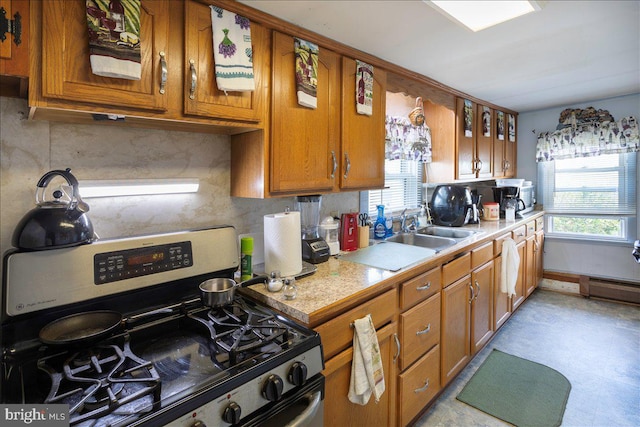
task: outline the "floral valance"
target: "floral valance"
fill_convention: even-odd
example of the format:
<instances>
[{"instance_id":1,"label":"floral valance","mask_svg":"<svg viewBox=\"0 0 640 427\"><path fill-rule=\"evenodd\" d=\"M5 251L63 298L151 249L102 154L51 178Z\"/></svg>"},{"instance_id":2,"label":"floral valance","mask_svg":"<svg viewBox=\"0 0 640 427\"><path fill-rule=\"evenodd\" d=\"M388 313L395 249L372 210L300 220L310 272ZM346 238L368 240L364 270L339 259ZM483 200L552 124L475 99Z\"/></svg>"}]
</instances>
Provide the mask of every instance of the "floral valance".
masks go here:
<instances>
[{"instance_id":1,"label":"floral valance","mask_svg":"<svg viewBox=\"0 0 640 427\"><path fill-rule=\"evenodd\" d=\"M542 133L538 137L536 153L537 162L551 161L555 160L639 151L640 147L640 142L638 124L635 117L625 117L616 122L607 111L590 108L583 110L564 110L560 116L560 123L555 131Z\"/></svg>"},{"instance_id":2,"label":"floral valance","mask_svg":"<svg viewBox=\"0 0 640 427\"><path fill-rule=\"evenodd\" d=\"M419 125L414 125L408 118L386 116L385 125L386 129L385 144L385 153L386 159L391 160L403 159L408 160L419 160L425 163L431 162L432 158L432 154L431 131L424 121Z\"/></svg>"}]
</instances>

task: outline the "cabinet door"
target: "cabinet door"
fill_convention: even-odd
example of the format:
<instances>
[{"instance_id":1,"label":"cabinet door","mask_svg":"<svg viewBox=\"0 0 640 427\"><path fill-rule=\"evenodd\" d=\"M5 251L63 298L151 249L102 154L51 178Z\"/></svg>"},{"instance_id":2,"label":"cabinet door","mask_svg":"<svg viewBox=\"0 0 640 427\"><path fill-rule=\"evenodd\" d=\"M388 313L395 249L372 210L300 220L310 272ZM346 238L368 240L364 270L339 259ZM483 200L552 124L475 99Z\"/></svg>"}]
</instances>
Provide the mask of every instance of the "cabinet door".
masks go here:
<instances>
[{"instance_id":1,"label":"cabinet door","mask_svg":"<svg viewBox=\"0 0 640 427\"><path fill-rule=\"evenodd\" d=\"M543 277L543 258L544 236L544 231L537 231L535 237L534 245L535 259L534 265L535 271L535 280L534 287L538 286Z\"/></svg>"},{"instance_id":2,"label":"cabinet door","mask_svg":"<svg viewBox=\"0 0 640 427\"><path fill-rule=\"evenodd\" d=\"M16 34L5 33L5 41L0 41L0 75L5 76L28 77L29 73L29 0L0 0L0 7L4 9L5 13L5 18L15 22L15 15L18 14L21 25L21 32L17 39ZM21 43L16 45L16 39Z\"/></svg>"},{"instance_id":3,"label":"cabinet door","mask_svg":"<svg viewBox=\"0 0 640 427\"><path fill-rule=\"evenodd\" d=\"M342 119L340 187L347 190L373 188L380 188L384 187L385 121L386 78L386 72L380 68L374 68L373 101L373 112L371 116L356 113L356 81L356 61L350 58L342 57Z\"/></svg>"},{"instance_id":4,"label":"cabinet door","mask_svg":"<svg viewBox=\"0 0 640 427\"><path fill-rule=\"evenodd\" d=\"M506 116L503 112L495 111L492 126L494 127L493 134L493 176L496 178L500 178L504 177L506 170L505 156L506 142L507 137L506 133Z\"/></svg>"},{"instance_id":5,"label":"cabinet door","mask_svg":"<svg viewBox=\"0 0 640 427\"><path fill-rule=\"evenodd\" d=\"M470 360L470 337L471 277L468 273L466 276L443 289L442 294L441 351L441 382L444 387Z\"/></svg>"},{"instance_id":6,"label":"cabinet door","mask_svg":"<svg viewBox=\"0 0 640 427\"><path fill-rule=\"evenodd\" d=\"M517 151L517 116L505 112L506 131L505 136L505 164L504 177L511 178L516 175ZM512 139L509 135L509 131L513 135Z\"/></svg>"},{"instance_id":7,"label":"cabinet door","mask_svg":"<svg viewBox=\"0 0 640 427\"><path fill-rule=\"evenodd\" d=\"M535 254L535 235L527 237L525 247L525 297L527 297L535 290L536 284Z\"/></svg>"},{"instance_id":8,"label":"cabinet door","mask_svg":"<svg viewBox=\"0 0 640 427\"><path fill-rule=\"evenodd\" d=\"M161 95L160 88L162 76L162 54L167 63L181 58L171 58L167 50L169 35L169 1L143 0L140 7L141 35L141 62L142 72L140 80L130 80L97 76L92 73L90 64L85 2L81 0L43 1L42 60L42 67L47 71L42 74L43 97L48 98L56 98L95 104L112 105L162 111L167 110L167 93Z\"/></svg>"},{"instance_id":9,"label":"cabinet door","mask_svg":"<svg viewBox=\"0 0 640 427\"><path fill-rule=\"evenodd\" d=\"M408 369L399 376L399 397L398 401L399 411L400 425L403 426L409 425L412 420L435 396L441 390L440 383L440 348L437 344L426 354Z\"/></svg>"},{"instance_id":10,"label":"cabinet door","mask_svg":"<svg viewBox=\"0 0 640 427\"><path fill-rule=\"evenodd\" d=\"M515 291L515 295L512 296L512 312L524 301L525 297L525 285L526 281L525 277L526 271L526 241L522 241L516 245L520 259L520 262L518 274L518 278L516 282Z\"/></svg>"},{"instance_id":11,"label":"cabinet door","mask_svg":"<svg viewBox=\"0 0 640 427\"><path fill-rule=\"evenodd\" d=\"M476 135L475 158L476 178L492 178L493 165L492 161L493 155L493 134L495 130L492 126L494 113L492 109L481 105L477 105L476 112Z\"/></svg>"},{"instance_id":12,"label":"cabinet door","mask_svg":"<svg viewBox=\"0 0 640 427\"><path fill-rule=\"evenodd\" d=\"M465 113L465 100L459 97L456 102L456 131L457 153L457 179L472 179L476 177L475 147L477 134L476 117L477 115L475 103L471 103L471 108L467 107L467 111ZM467 135L470 129L471 136Z\"/></svg>"},{"instance_id":13,"label":"cabinet door","mask_svg":"<svg viewBox=\"0 0 640 427\"><path fill-rule=\"evenodd\" d=\"M501 291L501 277L502 255L500 255L494 259L494 331L496 331L504 324L511 314L511 299L508 294Z\"/></svg>"},{"instance_id":14,"label":"cabinet door","mask_svg":"<svg viewBox=\"0 0 640 427\"><path fill-rule=\"evenodd\" d=\"M270 31L251 21L252 54L254 71L255 87L254 92L229 92L225 93L217 89L213 51L211 15L210 6L194 1L186 1L185 6L185 47L184 70L185 75L184 100L184 114L243 121L258 122L263 118L268 92L268 83L270 62Z\"/></svg>"},{"instance_id":15,"label":"cabinet door","mask_svg":"<svg viewBox=\"0 0 640 427\"><path fill-rule=\"evenodd\" d=\"M272 110L271 164L271 193L320 192L332 191L337 181L333 178L337 172L339 127L340 123L340 107L339 102L340 90L339 55L321 47L319 53L317 97L317 109L312 109L298 105L296 92L294 38L274 31L273 39Z\"/></svg>"},{"instance_id":16,"label":"cabinet door","mask_svg":"<svg viewBox=\"0 0 640 427\"><path fill-rule=\"evenodd\" d=\"M474 288L471 321L471 354L476 354L489 340L493 334L494 330L493 319L493 294L494 262L490 261L472 272L472 284Z\"/></svg>"},{"instance_id":17,"label":"cabinet door","mask_svg":"<svg viewBox=\"0 0 640 427\"><path fill-rule=\"evenodd\" d=\"M361 426L366 427L378 425L394 426L396 417L396 400L397 396L396 383L396 362L398 350L396 343L397 337L397 328L394 322L377 331L378 340L382 357L385 382L385 391L377 404L373 396L365 406L359 405L349 402L348 393L350 382L353 353L352 347L346 350L327 361L323 373L325 377L324 423L326 427L344 426Z\"/></svg>"}]
</instances>

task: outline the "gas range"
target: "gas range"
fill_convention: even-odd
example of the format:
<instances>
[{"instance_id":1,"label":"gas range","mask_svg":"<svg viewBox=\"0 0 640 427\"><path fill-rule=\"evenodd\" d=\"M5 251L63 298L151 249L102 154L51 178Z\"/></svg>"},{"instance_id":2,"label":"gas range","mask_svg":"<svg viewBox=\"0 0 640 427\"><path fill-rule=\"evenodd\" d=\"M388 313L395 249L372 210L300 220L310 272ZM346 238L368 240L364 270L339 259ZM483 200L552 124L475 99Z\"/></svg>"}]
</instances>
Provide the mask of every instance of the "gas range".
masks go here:
<instances>
[{"instance_id":1,"label":"gas range","mask_svg":"<svg viewBox=\"0 0 640 427\"><path fill-rule=\"evenodd\" d=\"M2 331L2 357L3 373L0 383L1 403L68 405L70 424L80 426L148 426L163 425L186 426L266 425L286 423L290 413L304 401L307 407L302 416L321 421L324 386L322 349L319 334L238 293L231 304L214 308L203 305L198 292L199 283L213 277L232 277L239 263L238 240L233 227L219 227L210 229L99 242L73 248L29 253L7 253L4 258ZM101 311L122 313L121 321L106 334L77 341L50 342L39 337L42 328L57 320ZM90 260L89 269L81 260Z\"/></svg>"}]
</instances>

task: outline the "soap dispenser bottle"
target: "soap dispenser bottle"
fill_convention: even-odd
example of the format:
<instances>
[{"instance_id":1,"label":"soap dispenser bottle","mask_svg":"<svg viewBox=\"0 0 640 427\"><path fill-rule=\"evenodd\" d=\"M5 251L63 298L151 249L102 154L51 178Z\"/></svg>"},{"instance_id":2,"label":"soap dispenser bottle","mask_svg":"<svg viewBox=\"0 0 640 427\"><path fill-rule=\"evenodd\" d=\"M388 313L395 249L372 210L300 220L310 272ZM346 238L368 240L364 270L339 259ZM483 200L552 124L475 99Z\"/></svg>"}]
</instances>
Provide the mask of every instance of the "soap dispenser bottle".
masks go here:
<instances>
[{"instance_id":1,"label":"soap dispenser bottle","mask_svg":"<svg viewBox=\"0 0 640 427\"><path fill-rule=\"evenodd\" d=\"M384 205L377 205L377 216L376 221L374 225L374 238L379 239L384 239L387 235L388 229L386 223L386 219L384 213Z\"/></svg>"}]
</instances>

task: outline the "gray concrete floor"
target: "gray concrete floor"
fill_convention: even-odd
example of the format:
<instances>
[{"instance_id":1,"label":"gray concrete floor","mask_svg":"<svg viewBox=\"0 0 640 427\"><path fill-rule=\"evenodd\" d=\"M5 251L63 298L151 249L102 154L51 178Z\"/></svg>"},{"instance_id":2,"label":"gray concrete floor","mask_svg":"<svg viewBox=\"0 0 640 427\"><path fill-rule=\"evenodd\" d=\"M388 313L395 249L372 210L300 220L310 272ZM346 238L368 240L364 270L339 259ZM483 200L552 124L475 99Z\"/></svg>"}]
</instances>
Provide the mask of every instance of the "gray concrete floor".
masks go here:
<instances>
[{"instance_id":1,"label":"gray concrete floor","mask_svg":"<svg viewBox=\"0 0 640 427\"><path fill-rule=\"evenodd\" d=\"M546 365L558 371L568 378L572 386L561 426L586 427L640 426L640 308L635 306L588 299L538 289L522 305L492 340L472 361L451 384L426 413L415 423L415 427L440 426L507 426L511 425L459 401L455 398L493 348Z\"/></svg>"}]
</instances>

